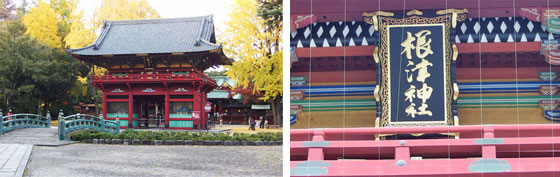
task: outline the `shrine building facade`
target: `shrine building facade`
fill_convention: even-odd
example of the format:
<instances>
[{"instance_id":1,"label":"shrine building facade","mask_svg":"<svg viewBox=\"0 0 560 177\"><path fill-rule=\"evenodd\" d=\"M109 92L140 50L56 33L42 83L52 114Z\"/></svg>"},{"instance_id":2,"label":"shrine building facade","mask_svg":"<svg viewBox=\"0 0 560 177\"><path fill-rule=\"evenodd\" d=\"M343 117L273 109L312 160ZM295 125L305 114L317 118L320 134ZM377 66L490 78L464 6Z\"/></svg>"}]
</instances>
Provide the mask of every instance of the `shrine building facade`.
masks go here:
<instances>
[{"instance_id":1,"label":"shrine building facade","mask_svg":"<svg viewBox=\"0 0 560 177\"><path fill-rule=\"evenodd\" d=\"M103 92L102 114L105 119L110 120L119 119L121 128L146 128L163 127L171 129L207 129L208 117L204 108L207 102L207 94L217 87L217 83L203 72L208 68L220 65L230 65L232 61L225 56L220 45L216 41L212 16L202 16L197 17L162 19L106 21L97 40L92 44L83 48L69 50L72 56L90 65L106 68L105 74L93 76L91 84Z\"/></svg>"}]
</instances>

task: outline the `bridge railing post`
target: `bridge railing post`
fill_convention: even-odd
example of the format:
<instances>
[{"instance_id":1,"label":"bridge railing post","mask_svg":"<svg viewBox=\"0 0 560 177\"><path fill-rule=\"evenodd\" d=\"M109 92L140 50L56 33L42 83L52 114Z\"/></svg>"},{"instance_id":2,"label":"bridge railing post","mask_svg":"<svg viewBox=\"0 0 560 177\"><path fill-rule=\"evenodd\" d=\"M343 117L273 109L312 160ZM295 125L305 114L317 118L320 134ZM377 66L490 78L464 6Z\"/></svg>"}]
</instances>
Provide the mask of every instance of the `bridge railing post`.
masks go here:
<instances>
[{"instance_id":1,"label":"bridge railing post","mask_svg":"<svg viewBox=\"0 0 560 177\"><path fill-rule=\"evenodd\" d=\"M50 128L51 126L51 120L50 111L47 111L46 115L47 114L46 116L47 120L47 126L46 124L47 128Z\"/></svg>"},{"instance_id":2,"label":"bridge railing post","mask_svg":"<svg viewBox=\"0 0 560 177\"><path fill-rule=\"evenodd\" d=\"M120 123L119 116L116 116L115 127L116 125L115 129L116 133L119 133L120 131Z\"/></svg>"},{"instance_id":3,"label":"bridge railing post","mask_svg":"<svg viewBox=\"0 0 560 177\"><path fill-rule=\"evenodd\" d=\"M0 111L0 135L3 134L3 114L1 108Z\"/></svg>"},{"instance_id":4,"label":"bridge railing post","mask_svg":"<svg viewBox=\"0 0 560 177\"><path fill-rule=\"evenodd\" d=\"M65 140L65 125L64 116L62 110L62 108L59 112L58 121L59 122L58 127L58 132L59 140Z\"/></svg>"}]
</instances>

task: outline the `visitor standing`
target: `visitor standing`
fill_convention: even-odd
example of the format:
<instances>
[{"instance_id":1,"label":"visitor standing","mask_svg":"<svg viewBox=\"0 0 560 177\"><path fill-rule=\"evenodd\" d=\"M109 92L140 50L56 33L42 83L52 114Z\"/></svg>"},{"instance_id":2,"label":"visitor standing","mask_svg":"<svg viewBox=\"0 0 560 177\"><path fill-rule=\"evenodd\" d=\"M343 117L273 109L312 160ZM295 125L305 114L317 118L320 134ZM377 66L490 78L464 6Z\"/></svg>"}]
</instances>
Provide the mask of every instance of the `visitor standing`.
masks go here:
<instances>
[{"instance_id":1,"label":"visitor standing","mask_svg":"<svg viewBox=\"0 0 560 177\"><path fill-rule=\"evenodd\" d=\"M223 112L222 114L218 113L219 121L219 126L222 127L223 123Z\"/></svg>"},{"instance_id":2,"label":"visitor standing","mask_svg":"<svg viewBox=\"0 0 560 177\"><path fill-rule=\"evenodd\" d=\"M256 123L255 119L254 119L251 117L249 117L250 123L250 130L253 130L254 132Z\"/></svg>"},{"instance_id":3,"label":"visitor standing","mask_svg":"<svg viewBox=\"0 0 560 177\"><path fill-rule=\"evenodd\" d=\"M260 119L260 129L264 129L265 125L265 120L263 116L261 116Z\"/></svg>"}]
</instances>

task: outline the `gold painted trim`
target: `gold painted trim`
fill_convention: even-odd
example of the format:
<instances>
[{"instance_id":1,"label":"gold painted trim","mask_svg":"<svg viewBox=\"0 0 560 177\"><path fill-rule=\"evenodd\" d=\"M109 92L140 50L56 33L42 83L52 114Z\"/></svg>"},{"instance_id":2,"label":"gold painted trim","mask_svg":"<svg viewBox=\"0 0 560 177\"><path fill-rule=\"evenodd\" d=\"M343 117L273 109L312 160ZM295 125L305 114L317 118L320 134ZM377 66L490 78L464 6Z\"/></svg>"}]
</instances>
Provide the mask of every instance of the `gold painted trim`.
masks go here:
<instances>
[{"instance_id":1,"label":"gold painted trim","mask_svg":"<svg viewBox=\"0 0 560 177\"><path fill-rule=\"evenodd\" d=\"M220 48L217 49L209 50L210 53L218 53L220 49Z\"/></svg>"},{"instance_id":2,"label":"gold painted trim","mask_svg":"<svg viewBox=\"0 0 560 177\"><path fill-rule=\"evenodd\" d=\"M378 116L375 121L375 127L378 128L380 127L380 119ZM380 140L380 138L379 134L375 134L375 140L378 141Z\"/></svg>"},{"instance_id":3,"label":"gold painted trim","mask_svg":"<svg viewBox=\"0 0 560 177\"><path fill-rule=\"evenodd\" d=\"M374 95L376 102L380 102L379 95L379 88L380 90L379 86L376 86L374 90Z\"/></svg>"},{"instance_id":4,"label":"gold painted trim","mask_svg":"<svg viewBox=\"0 0 560 177\"><path fill-rule=\"evenodd\" d=\"M420 11L416 9L415 9L413 10L412 10L406 13L408 14L405 15L409 16L414 15L419 15L419 16L423 15L423 12Z\"/></svg>"},{"instance_id":5,"label":"gold painted trim","mask_svg":"<svg viewBox=\"0 0 560 177\"><path fill-rule=\"evenodd\" d=\"M375 12L364 12L363 11L362 16L390 16L388 17L394 16L394 13L393 12L377 11Z\"/></svg>"},{"instance_id":6,"label":"gold painted trim","mask_svg":"<svg viewBox=\"0 0 560 177\"><path fill-rule=\"evenodd\" d=\"M373 53L373 57L376 64L380 63L379 62L379 56L378 52L379 48L376 46L374 49Z\"/></svg>"},{"instance_id":7,"label":"gold painted trim","mask_svg":"<svg viewBox=\"0 0 560 177\"><path fill-rule=\"evenodd\" d=\"M449 32L451 28L451 16L426 17L420 16L411 16L403 19L401 18L386 17L378 16L379 33L381 40L378 46L378 54L381 73L381 78L377 82L380 88L379 93L381 109L380 123L380 127L425 126L432 126L453 125L452 110L453 88L453 84L451 81L451 65L453 53L452 46L453 45L446 41L450 41L450 37ZM389 98L390 86L388 82L390 75L388 66L390 65L390 56L388 51L389 41L384 39L388 39L389 27L410 26L437 26L441 25L443 28L443 36L444 44L443 48L444 58L444 79L445 91L444 95L445 105L445 111L444 120L440 121L425 121L419 122L415 121L411 122L391 122L390 117L391 108L388 105L392 104ZM462 14L458 16L459 22L465 19L467 14ZM364 17L364 20L371 20L371 18ZM380 135L380 139L382 139L383 135Z\"/></svg>"},{"instance_id":8,"label":"gold painted trim","mask_svg":"<svg viewBox=\"0 0 560 177\"><path fill-rule=\"evenodd\" d=\"M177 52L175 53L171 53L171 55L184 55L184 52Z\"/></svg>"},{"instance_id":9,"label":"gold painted trim","mask_svg":"<svg viewBox=\"0 0 560 177\"><path fill-rule=\"evenodd\" d=\"M459 93L459 89L457 83L453 83L453 92L454 90L453 96L453 100L457 100L458 98Z\"/></svg>"},{"instance_id":10,"label":"gold painted trim","mask_svg":"<svg viewBox=\"0 0 560 177\"><path fill-rule=\"evenodd\" d=\"M369 24L373 24L374 30L377 31L378 31L378 16L385 16L389 17L394 16L394 13L390 12L378 11L374 12L364 12L362 13L362 17L365 22Z\"/></svg>"},{"instance_id":11,"label":"gold painted trim","mask_svg":"<svg viewBox=\"0 0 560 177\"><path fill-rule=\"evenodd\" d=\"M456 44L453 44L452 46L453 54L453 58L452 56L453 61L456 61L458 57L458 53L459 55L458 50Z\"/></svg>"},{"instance_id":12,"label":"gold painted trim","mask_svg":"<svg viewBox=\"0 0 560 177\"><path fill-rule=\"evenodd\" d=\"M454 120L454 126L459 126L459 120L458 116L453 116Z\"/></svg>"},{"instance_id":13,"label":"gold painted trim","mask_svg":"<svg viewBox=\"0 0 560 177\"><path fill-rule=\"evenodd\" d=\"M456 14L468 13L468 9L464 8L466 9L447 9L436 11L436 14L439 15L443 15L449 13L458 13Z\"/></svg>"},{"instance_id":14,"label":"gold painted trim","mask_svg":"<svg viewBox=\"0 0 560 177\"><path fill-rule=\"evenodd\" d=\"M452 14L451 22L452 24L452 28L455 28L457 24L458 20L458 14L463 14L468 13L468 10L466 9L458 10L460 9L447 9L443 10L440 10L436 12L437 15Z\"/></svg>"},{"instance_id":15,"label":"gold painted trim","mask_svg":"<svg viewBox=\"0 0 560 177\"><path fill-rule=\"evenodd\" d=\"M148 54L144 53L140 54L135 54L138 56L148 56Z\"/></svg>"}]
</instances>

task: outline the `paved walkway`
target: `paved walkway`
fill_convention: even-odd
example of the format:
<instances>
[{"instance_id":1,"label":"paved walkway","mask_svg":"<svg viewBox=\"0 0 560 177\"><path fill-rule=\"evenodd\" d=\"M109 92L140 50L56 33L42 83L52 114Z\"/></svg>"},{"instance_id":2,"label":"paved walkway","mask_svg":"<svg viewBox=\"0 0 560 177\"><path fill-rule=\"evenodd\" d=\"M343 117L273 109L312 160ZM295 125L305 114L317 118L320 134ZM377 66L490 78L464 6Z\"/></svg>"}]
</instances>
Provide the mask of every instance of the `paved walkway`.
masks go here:
<instances>
[{"instance_id":1,"label":"paved walkway","mask_svg":"<svg viewBox=\"0 0 560 177\"><path fill-rule=\"evenodd\" d=\"M33 147L33 145L27 144L28 145L20 144L0 144L0 177L10 177L15 176L19 177L23 175L24 172Z\"/></svg>"},{"instance_id":2,"label":"paved walkway","mask_svg":"<svg viewBox=\"0 0 560 177\"><path fill-rule=\"evenodd\" d=\"M19 177L23 176L25 170L31 154L34 145L43 146L58 146L75 143L71 141L58 141L57 128L54 128L29 128L13 130L0 135L0 177Z\"/></svg>"},{"instance_id":3,"label":"paved walkway","mask_svg":"<svg viewBox=\"0 0 560 177\"><path fill-rule=\"evenodd\" d=\"M0 144L31 144L39 146L57 146L70 144L75 142L69 141L62 141L58 140L57 127L51 128L32 128L18 129L10 131L0 135Z\"/></svg>"},{"instance_id":4,"label":"paved walkway","mask_svg":"<svg viewBox=\"0 0 560 177\"><path fill-rule=\"evenodd\" d=\"M83 144L79 143L65 146L55 147L35 146L24 176L38 177L49 176L70 176L74 177L105 176L204 176L237 176L241 177L256 176L260 177L277 176L282 176L282 146L138 146Z\"/></svg>"}]
</instances>

